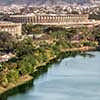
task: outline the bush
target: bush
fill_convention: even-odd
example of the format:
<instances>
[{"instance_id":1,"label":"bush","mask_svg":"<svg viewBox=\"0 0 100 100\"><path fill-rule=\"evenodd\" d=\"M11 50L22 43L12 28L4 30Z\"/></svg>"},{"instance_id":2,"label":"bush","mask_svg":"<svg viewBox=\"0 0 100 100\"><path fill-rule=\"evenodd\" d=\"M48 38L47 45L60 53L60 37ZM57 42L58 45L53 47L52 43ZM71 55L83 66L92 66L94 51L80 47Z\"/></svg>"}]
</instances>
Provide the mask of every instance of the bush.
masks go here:
<instances>
[{"instance_id":1,"label":"bush","mask_svg":"<svg viewBox=\"0 0 100 100\"><path fill-rule=\"evenodd\" d=\"M33 53L34 48L32 44L32 41L29 37L28 39L24 39L23 41L17 43L16 50L15 50L17 58L18 57L20 57L24 55L31 54Z\"/></svg>"},{"instance_id":2,"label":"bush","mask_svg":"<svg viewBox=\"0 0 100 100\"><path fill-rule=\"evenodd\" d=\"M81 43L83 46L91 46L95 47L97 44L95 42L89 41L85 41Z\"/></svg>"},{"instance_id":3,"label":"bush","mask_svg":"<svg viewBox=\"0 0 100 100\"><path fill-rule=\"evenodd\" d=\"M0 50L4 52L13 52L14 50L14 43L15 45L14 37L10 34L7 32L0 32Z\"/></svg>"}]
</instances>

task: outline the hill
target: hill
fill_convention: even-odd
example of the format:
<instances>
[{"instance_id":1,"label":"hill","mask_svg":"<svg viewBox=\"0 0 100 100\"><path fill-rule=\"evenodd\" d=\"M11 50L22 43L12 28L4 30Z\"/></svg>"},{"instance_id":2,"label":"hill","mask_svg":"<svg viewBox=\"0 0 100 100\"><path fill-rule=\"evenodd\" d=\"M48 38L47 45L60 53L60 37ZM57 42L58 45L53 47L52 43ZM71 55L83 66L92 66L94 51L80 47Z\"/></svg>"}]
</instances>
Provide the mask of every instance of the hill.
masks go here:
<instances>
[{"instance_id":1,"label":"hill","mask_svg":"<svg viewBox=\"0 0 100 100\"><path fill-rule=\"evenodd\" d=\"M48 4L52 4L53 5L57 4L61 4L72 3L70 4L74 3L83 4L89 3L92 3L93 0L0 0L0 4L3 5L17 4L33 4L37 5Z\"/></svg>"}]
</instances>

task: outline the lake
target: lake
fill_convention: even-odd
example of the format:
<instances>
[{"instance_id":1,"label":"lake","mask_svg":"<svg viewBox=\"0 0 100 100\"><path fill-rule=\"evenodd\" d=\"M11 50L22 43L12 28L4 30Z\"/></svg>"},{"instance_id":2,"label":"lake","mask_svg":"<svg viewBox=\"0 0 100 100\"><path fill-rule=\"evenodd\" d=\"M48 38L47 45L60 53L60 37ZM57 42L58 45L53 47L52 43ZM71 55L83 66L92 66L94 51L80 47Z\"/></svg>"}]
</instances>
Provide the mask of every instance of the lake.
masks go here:
<instances>
[{"instance_id":1,"label":"lake","mask_svg":"<svg viewBox=\"0 0 100 100\"><path fill-rule=\"evenodd\" d=\"M57 63L51 64L51 66L49 67L47 72L39 76L38 79L35 80L33 84L34 84L34 86L30 88L30 89L23 93L19 93L15 95L8 97L8 100L100 100L100 52L87 52L87 55L78 55L74 57L70 57L62 59L61 61Z\"/></svg>"}]
</instances>

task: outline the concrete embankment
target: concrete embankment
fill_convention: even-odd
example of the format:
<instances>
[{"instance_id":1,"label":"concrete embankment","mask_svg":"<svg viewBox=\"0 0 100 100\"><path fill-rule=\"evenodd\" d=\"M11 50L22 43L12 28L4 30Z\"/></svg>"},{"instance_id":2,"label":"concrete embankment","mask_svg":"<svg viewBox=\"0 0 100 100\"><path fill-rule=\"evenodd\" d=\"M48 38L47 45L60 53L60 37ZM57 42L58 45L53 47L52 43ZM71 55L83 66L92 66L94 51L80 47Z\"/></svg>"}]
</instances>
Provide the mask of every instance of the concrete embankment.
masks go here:
<instances>
[{"instance_id":1,"label":"concrete embankment","mask_svg":"<svg viewBox=\"0 0 100 100\"><path fill-rule=\"evenodd\" d=\"M65 49L61 49L61 52L74 51L89 51L96 50L96 47L92 47L86 46L85 47L75 48Z\"/></svg>"},{"instance_id":2,"label":"concrete embankment","mask_svg":"<svg viewBox=\"0 0 100 100\"><path fill-rule=\"evenodd\" d=\"M32 85L33 83L33 77L29 75L24 75L26 76L23 76L18 79L16 83L9 83L7 87L0 86L0 100L6 100L6 99L8 95L12 95L12 94L22 91L20 90L24 91L25 90L25 86L28 87Z\"/></svg>"}]
</instances>

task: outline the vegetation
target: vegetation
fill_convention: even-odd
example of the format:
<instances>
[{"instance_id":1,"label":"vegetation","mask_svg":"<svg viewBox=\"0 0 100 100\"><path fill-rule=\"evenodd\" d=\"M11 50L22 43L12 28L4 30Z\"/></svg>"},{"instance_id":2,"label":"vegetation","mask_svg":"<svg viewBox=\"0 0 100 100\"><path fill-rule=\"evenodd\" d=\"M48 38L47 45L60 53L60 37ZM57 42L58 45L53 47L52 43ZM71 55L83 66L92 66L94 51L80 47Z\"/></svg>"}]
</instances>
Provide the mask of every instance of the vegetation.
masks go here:
<instances>
[{"instance_id":1,"label":"vegetation","mask_svg":"<svg viewBox=\"0 0 100 100\"><path fill-rule=\"evenodd\" d=\"M28 24L24 24L22 28L23 32L21 33L26 34L28 35L29 34L39 34L43 33L43 26L42 25L38 25Z\"/></svg>"},{"instance_id":2,"label":"vegetation","mask_svg":"<svg viewBox=\"0 0 100 100\"><path fill-rule=\"evenodd\" d=\"M15 40L14 42L14 37L10 34L7 32L0 32L0 51L3 52L13 52L14 48Z\"/></svg>"},{"instance_id":3,"label":"vegetation","mask_svg":"<svg viewBox=\"0 0 100 100\"><path fill-rule=\"evenodd\" d=\"M47 62L52 58L56 56L57 58L61 53L61 49L79 48L85 46L94 47L98 46L98 43L100 43L100 26L95 27L92 29L86 28L88 27L74 28L66 29L66 27L49 26L35 25L28 24L23 26L23 33L24 35L33 34L43 34L43 33L47 35L47 34L49 35L49 39L47 40L37 40L37 41L33 39L28 37L23 39L22 41L14 41L14 37L12 37L9 33L3 32L0 33L0 48L1 52L8 51L12 53L17 56L14 58L13 58L7 62L1 63L0 66L0 85L4 86L2 87L6 87L10 84L8 83L11 82L16 83L19 77L23 76L27 74L29 75L34 74L34 73L36 66L42 65L42 64Z\"/></svg>"}]
</instances>

